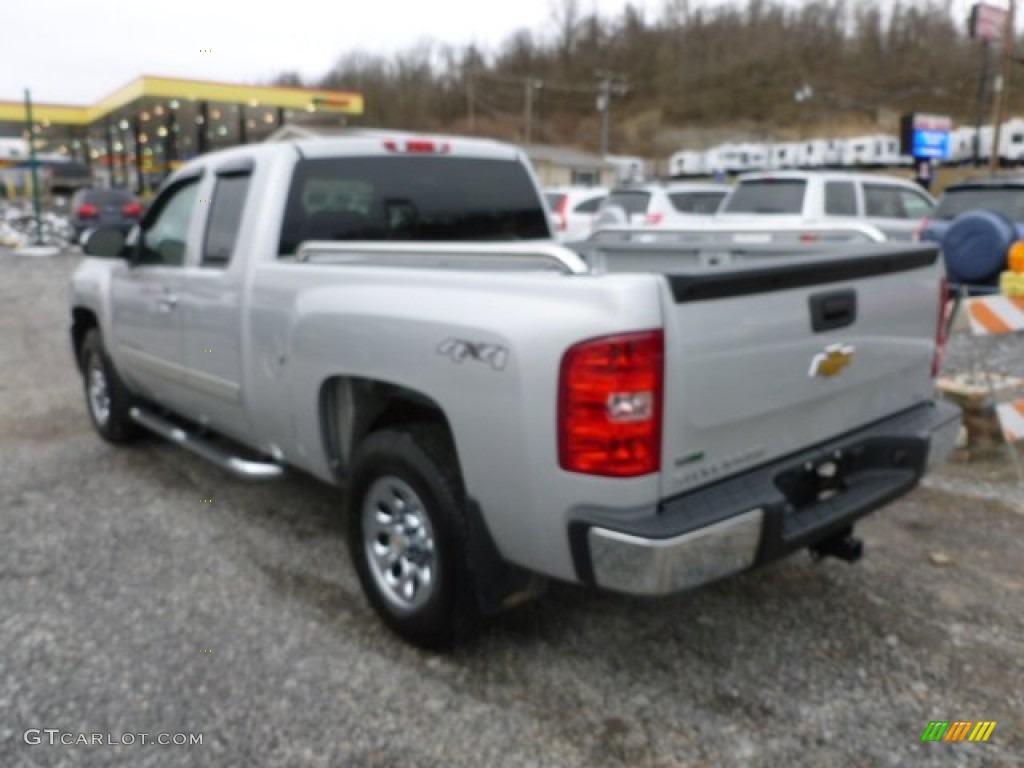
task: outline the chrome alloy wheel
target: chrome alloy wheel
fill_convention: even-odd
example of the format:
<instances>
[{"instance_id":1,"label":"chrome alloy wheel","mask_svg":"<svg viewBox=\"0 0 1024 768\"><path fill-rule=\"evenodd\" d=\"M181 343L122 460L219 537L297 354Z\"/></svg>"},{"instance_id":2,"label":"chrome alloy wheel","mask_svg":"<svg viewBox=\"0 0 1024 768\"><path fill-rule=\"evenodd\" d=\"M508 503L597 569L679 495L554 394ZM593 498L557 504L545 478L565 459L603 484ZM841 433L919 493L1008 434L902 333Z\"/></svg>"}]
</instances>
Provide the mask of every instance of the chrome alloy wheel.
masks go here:
<instances>
[{"instance_id":1,"label":"chrome alloy wheel","mask_svg":"<svg viewBox=\"0 0 1024 768\"><path fill-rule=\"evenodd\" d=\"M431 597L436 587L437 571L437 556L435 549L434 531L421 499L409 484L397 477L388 475L374 481L364 498L362 513L363 542L370 571L380 592L392 607L401 613L410 613L422 607Z\"/></svg>"},{"instance_id":2,"label":"chrome alloy wheel","mask_svg":"<svg viewBox=\"0 0 1024 768\"><path fill-rule=\"evenodd\" d=\"M93 354L89 357L87 369L88 396L89 408L98 425L105 426L110 418L111 406L111 401L107 378L102 362L98 355Z\"/></svg>"}]
</instances>

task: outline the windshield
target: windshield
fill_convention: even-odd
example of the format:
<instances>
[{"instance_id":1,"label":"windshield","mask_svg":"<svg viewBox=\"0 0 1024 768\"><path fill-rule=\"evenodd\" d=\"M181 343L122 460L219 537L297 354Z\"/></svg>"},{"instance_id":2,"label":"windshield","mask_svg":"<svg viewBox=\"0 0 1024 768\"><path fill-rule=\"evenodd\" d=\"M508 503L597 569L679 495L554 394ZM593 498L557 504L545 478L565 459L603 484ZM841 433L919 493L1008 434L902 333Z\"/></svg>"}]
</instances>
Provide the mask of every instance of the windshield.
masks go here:
<instances>
[{"instance_id":1,"label":"windshield","mask_svg":"<svg viewBox=\"0 0 1024 768\"><path fill-rule=\"evenodd\" d=\"M1024 187L967 187L956 189L947 189L933 214L935 219L952 219L964 212L978 209L998 212L1015 221L1024 221Z\"/></svg>"},{"instance_id":2,"label":"windshield","mask_svg":"<svg viewBox=\"0 0 1024 768\"><path fill-rule=\"evenodd\" d=\"M402 156L323 158L303 159L297 164L292 180L280 242L280 254L293 254L300 243L311 240L481 241L547 239L551 237L546 211L526 169L518 161L442 156Z\"/></svg>"},{"instance_id":3,"label":"windshield","mask_svg":"<svg viewBox=\"0 0 1024 768\"><path fill-rule=\"evenodd\" d=\"M740 182L723 206L722 213L731 213L783 215L802 214L806 181L796 179L759 179Z\"/></svg>"}]
</instances>

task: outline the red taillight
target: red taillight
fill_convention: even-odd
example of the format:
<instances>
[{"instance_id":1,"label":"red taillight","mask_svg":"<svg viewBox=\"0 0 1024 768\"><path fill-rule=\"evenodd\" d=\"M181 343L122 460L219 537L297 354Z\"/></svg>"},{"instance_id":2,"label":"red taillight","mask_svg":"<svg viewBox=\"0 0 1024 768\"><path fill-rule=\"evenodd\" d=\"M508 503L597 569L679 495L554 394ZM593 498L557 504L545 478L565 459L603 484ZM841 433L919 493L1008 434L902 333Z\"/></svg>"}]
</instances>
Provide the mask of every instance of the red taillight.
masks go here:
<instances>
[{"instance_id":1,"label":"red taillight","mask_svg":"<svg viewBox=\"0 0 1024 768\"><path fill-rule=\"evenodd\" d=\"M390 152L402 152L416 154L447 154L452 150L449 142L436 142L432 140L417 140L411 139L403 142L392 140L387 140L383 142L384 147Z\"/></svg>"},{"instance_id":2,"label":"red taillight","mask_svg":"<svg viewBox=\"0 0 1024 768\"><path fill-rule=\"evenodd\" d=\"M799 241L802 243L814 243L818 242L819 238L816 234L800 234Z\"/></svg>"},{"instance_id":3,"label":"red taillight","mask_svg":"<svg viewBox=\"0 0 1024 768\"><path fill-rule=\"evenodd\" d=\"M948 284L945 274L941 280L940 287L938 319L935 340L935 347L931 375L933 379L938 376L942 368L947 338L946 334L947 322L947 307L949 307Z\"/></svg>"},{"instance_id":4,"label":"red taillight","mask_svg":"<svg viewBox=\"0 0 1024 768\"><path fill-rule=\"evenodd\" d=\"M128 203L123 206L122 210L125 216L136 218L142 215L142 208L140 204L134 203Z\"/></svg>"},{"instance_id":5,"label":"red taillight","mask_svg":"<svg viewBox=\"0 0 1024 768\"><path fill-rule=\"evenodd\" d=\"M562 469L586 474L615 477L633 477L658 471L661 463L661 439L664 339L661 329L599 338L580 343L570 348L563 357L560 374L558 427L559 462Z\"/></svg>"},{"instance_id":6,"label":"red taillight","mask_svg":"<svg viewBox=\"0 0 1024 768\"><path fill-rule=\"evenodd\" d=\"M77 211L77 216L80 218L94 218L98 216L99 210L96 206L89 204L84 204L79 207Z\"/></svg>"},{"instance_id":7,"label":"red taillight","mask_svg":"<svg viewBox=\"0 0 1024 768\"><path fill-rule=\"evenodd\" d=\"M646 215L644 221L645 225L655 226L660 224L664 220L664 215L660 213L655 213Z\"/></svg>"},{"instance_id":8,"label":"red taillight","mask_svg":"<svg viewBox=\"0 0 1024 768\"><path fill-rule=\"evenodd\" d=\"M556 214L557 218L557 227L559 231L564 231L568 229L568 221L569 195L566 195L561 198Z\"/></svg>"}]
</instances>

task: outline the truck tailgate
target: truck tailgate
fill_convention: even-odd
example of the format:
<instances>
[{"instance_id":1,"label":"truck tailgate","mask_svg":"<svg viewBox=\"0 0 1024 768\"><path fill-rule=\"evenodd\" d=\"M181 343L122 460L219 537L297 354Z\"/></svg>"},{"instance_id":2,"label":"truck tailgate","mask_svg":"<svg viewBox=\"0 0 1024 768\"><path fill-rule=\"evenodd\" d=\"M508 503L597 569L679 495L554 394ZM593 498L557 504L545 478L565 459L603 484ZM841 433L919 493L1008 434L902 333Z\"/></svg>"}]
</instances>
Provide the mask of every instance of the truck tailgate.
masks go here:
<instances>
[{"instance_id":1,"label":"truck tailgate","mask_svg":"<svg viewBox=\"0 0 1024 768\"><path fill-rule=\"evenodd\" d=\"M783 259L728 271L704 270L667 275L663 495L671 496L814 445L906 409L933 396L932 373L943 269L935 246L873 246L867 255Z\"/></svg>"}]
</instances>

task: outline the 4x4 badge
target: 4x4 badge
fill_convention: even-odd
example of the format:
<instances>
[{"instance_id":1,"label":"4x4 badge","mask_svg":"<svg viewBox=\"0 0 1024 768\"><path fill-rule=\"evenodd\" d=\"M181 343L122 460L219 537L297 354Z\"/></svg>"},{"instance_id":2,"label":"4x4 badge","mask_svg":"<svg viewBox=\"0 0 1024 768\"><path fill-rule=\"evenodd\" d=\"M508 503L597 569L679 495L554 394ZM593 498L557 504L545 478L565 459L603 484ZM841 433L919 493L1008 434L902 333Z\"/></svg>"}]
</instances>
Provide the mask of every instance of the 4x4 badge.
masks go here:
<instances>
[{"instance_id":1,"label":"4x4 badge","mask_svg":"<svg viewBox=\"0 0 1024 768\"><path fill-rule=\"evenodd\" d=\"M853 346L837 344L827 346L824 351L816 354L812 360L808 375L810 377L818 377L829 378L839 374L853 362L855 351Z\"/></svg>"},{"instance_id":2,"label":"4x4 badge","mask_svg":"<svg viewBox=\"0 0 1024 768\"><path fill-rule=\"evenodd\" d=\"M501 371L506 365L509 353L507 349L500 345L450 338L443 341L437 349L437 353L450 358L457 363L470 359L487 364L495 370Z\"/></svg>"}]
</instances>

